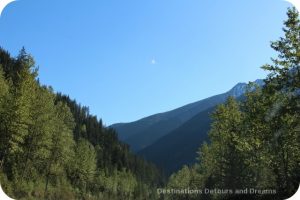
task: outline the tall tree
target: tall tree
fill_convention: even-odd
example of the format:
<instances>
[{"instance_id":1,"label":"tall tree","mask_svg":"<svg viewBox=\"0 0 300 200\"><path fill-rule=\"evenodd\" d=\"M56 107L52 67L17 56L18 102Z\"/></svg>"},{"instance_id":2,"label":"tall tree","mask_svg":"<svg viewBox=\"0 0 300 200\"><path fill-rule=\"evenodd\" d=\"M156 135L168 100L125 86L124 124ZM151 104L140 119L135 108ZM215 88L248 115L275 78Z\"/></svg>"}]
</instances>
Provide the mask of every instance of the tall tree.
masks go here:
<instances>
[{"instance_id":1,"label":"tall tree","mask_svg":"<svg viewBox=\"0 0 300 200\"><path fill-rule=\"evenodd\" d=\"M31 113L31 107L34 100L35 94L36 84L37 84L35 79L37 74L34 67L34 63L32 57L22 50L19 55L17 59L19 66L18 72L13 83L15 87L11 88L12 100L8 105L9 112L8 113L6 122L7 122L7 130L8 139L7 137L8 144L7 149L8 147L7 161L9 162L10 168L6 168L9 170L14 170L10 173L14 173L19 175L23 174L23 166L21 164L24 158L24 150L26 141L26 137L29 136L29 132L30 128L33 124L33 121Z\"/></svg>"},{"instance_id":2,"label":"tall tree","mask_svg":"<svg viewBox=\"0 0 300 200\"><path fill-rule=\"evenodd\" d=\"M45 187L45 194L47 191L49 180L55 181L65 176L67 167L74 156L74 147L75 143L73 139L72 131L73 131L75 125L73 117L68 106L64 103L58 102L54 109L55 115L53 117L55 125L51 137L50 155L47 160L45 164L45 176L46 180Z\"/></svg>"},{"instance_id":3,"label":"tall tree","mask_svg":"<svg viewBox=\"0 0 300 200\"><path fill-rule=\"evenodd\" d=\"M7 132L8 127L7 126L7 117L8 111L7 104L9 101L9 86L6 80L5 81L4 73L2 69L2 67L0 64L0 121L3 123L0 123L0 168L2 171L3 161L4 163L4 158L6 154L7 150L7 141L9 136Z\"/></svg>"},{"instance_id":4,"label":"tall tree","mask_svg":"<svg viewBox=\"0 0 300 200\"><path fill-rule=\"evenodd\" d=\"M220 105L213 114L212 116L214 120L212 127L209 134L210 139L212 143L211 148L211 152L214 156L216 160L216 165L212 175L216 181L216 188L228 188L233 189L238 188L241 183L239 176L242 172L243 164L241 156L239 151L237 148L237 144L240 138L241 131L240 126L243 118L243 114L240 110L238 102L232 97L230 97L224 105Z\"/></svg>"},{"instance_id":5,"label":"tall tree","mask_svg":"<svg viewBox=\"0 0 300 200\"><path fill-rule=\"evenodd\" d=\"M75 154L71 162L69 174L71 178L72 183L77 187L83 192L87 192L89 188L93 178L96 172L96 154L94 148L91 143L84 139L80 139L75 148Z\"/></svg>"},{"instance_id":6,"label":"tall tree","mask_svg":"<svg viewBox=\"0 0 300 200\"><path fill-rule=\"evenodd\" d=\"M272 42L271 46L278 54L278 58L272 58L272 63L264 66L262 68L271 72L266 80L266 85L263 90L263 94L268 97L274 99L267 113L267 118L274 138L270 152L276 152L271 162L271 165L276 175L278 189L282 195L286 196L294 192L298 186L297 181L299 184L299 171L300 155L295 152L300 152L300 136L299 132L300 114L300 59L300 23L299 14L294 7L287 12L288 18L284 23L284 37L281 37L278 41Z\"/></svg>"}]
</instances>

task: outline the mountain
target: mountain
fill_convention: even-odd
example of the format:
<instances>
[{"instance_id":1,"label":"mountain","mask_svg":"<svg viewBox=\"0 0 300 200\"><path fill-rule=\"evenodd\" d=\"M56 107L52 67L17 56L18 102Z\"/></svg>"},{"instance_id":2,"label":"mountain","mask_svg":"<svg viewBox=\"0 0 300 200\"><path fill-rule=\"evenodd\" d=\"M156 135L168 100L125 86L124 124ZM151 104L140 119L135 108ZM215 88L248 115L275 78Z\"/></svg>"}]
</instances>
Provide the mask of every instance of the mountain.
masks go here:
<instances>
[{"instance_id":1,"label":"mountain","mask_svg":"<svg viewBox=\"0 0 300 200\"><path fill-rule=\"evenodd\" d=\"M239 83L227 92L222 94L217 95L195 102L170 111L153 115L150 116L131 123L120 123L110 126L116 130L120 139L130 145L133 151L137 152L145 148L164 136L178 128L199 113L217 105L224 102L230 96L238 97L246 92L247 83ZM256 83L260 84L261 80L257 80Z\"/></svg>"},{"instance_id":2,"label":"mountain","mask_svg":"<svg viewBox=\"0 0 300 200\"><path fill-rule=\"evenodd\" d=\"M207 134L210 128L211 120L210 115L216 107L214 106L199 113L191 119L176 129L161 138L153 144L137 153L142 156L146 159L153 162L159 167L165 170L165 172L167 175L171 173L180 169L183 165L188 164L194 163L197 156L197 152L202 143L209 138Z\"/></svg>"},{"instance_id":3,"label":"mountain","mask_svg":"<svg viewBox=\"0 0 300 200\"><path fill-rule=\"evenodd\" d=\"M210 107L218 104L222 102L226 99L221 95L218 95L184 106L168 112L156 114L139 120L134 122L129 123L125 123L115 124L110 127L114 128L117 131L119 138L131 146L131 149L136 152L150 145L158 139L175 129L190 119L198 113Z\"/></svg>"},{"instance_id":4,"label":"mountain","mask_svg":"<svg viewBox=\"0 0 300 200\"><path fill-rule=\"evenodd\" d=\"M212 121L210 117L211 114L215 109L217 105L215 105L203 111L202 111L180 126L169 133L162 137L151 145L145 148L138 152L138 154L143 156L146 159L153 162L158 166L165 170L165 174L169 174L180 169L184 165L188 165L196 162L197 152L199 148L208 138L208 133L210 129L210 125ZM243 83L239 83L229 91L222 95L225 102L228 96L232 96L238 99L238 100L242 100L244 94L247 88L247 84ZM258 79L254 82L259 86L263 86L264 84L263 80Z\"/></svg>"}]
</instances>

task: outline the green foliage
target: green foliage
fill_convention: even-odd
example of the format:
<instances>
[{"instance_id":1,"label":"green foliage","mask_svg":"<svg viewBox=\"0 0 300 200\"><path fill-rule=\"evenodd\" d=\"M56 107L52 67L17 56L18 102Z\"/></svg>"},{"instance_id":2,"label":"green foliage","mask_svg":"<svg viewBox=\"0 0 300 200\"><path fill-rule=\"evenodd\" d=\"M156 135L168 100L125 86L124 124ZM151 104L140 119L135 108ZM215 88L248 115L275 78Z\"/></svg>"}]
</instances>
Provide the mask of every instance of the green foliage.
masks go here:
<instances>
[{"instance_id":1,"label":"green foliage","mask_svg":"<svg viewBox=\"0 0 300 200\"><path fill-rule=\"evenodd\" d=\"M198 173L196 167L193 167L189 168L188 166L184 166L181 170L176 173L171 175L168 183L167 188L171 190L177 190L186 189L193 190L193 189L197 190L199 186L199 182L200 178ZM188 199L197 199L198 194L190 194L184 193L186 194L176 194L166 195L165 198L168 199L174 200L179 199L177 200Z\"/></svg>"},{"instance_id":2,"label":"green foliage","mask_svg":"<svg viewBox=\"0 0 300 200\"><path fill-rule=\"evenodd\" d=\"M300 115L300 26L299 13L294 9L289 9L287 14L288 18L283 29L285 36L281 38L276 42L272 42L271 47L278 52L278 57L272 59L272 64L266 65L262 68L271 72L264 81L265 85L261 88L257 88L253 91L253 85L251 85L243 100L239 103L230 97L225 104L219 106L212 115L213 123L209 134L210 144L203 144L199 152L199 164L195 166L198 177L197 182L198 188L204 188L213 189L215 188L232 190L233 194L212 194L198 195L202 198L209 199L230 199L234 198L257 199L285 199L293 195L299 186L300 178L300 136L299 131ZM188 174L188 168L186 167L171 177L168 185L178 185L181 187L191 187L192 185L186 181ZM269 195L257 194L246 194L235 196L236 189L249 189L251 188L265 190L275 190L276 194Z\"/></svg>"},{"instance_id":3,"label":"green foliage","mask_svg":"<svg viewBox=\"0 0 300 200\"><path fill-rule=\"evenodd\" d=\"M0 121L3 123L0 123L0 159L1 157L0 165L2 170L3 162L4 162L3 158L6 153L7 149L7 143L4 141L7 141L8 137L5 130L7 129L6 123L7 124L8 122L6 121L7 119L8 110L6 105L9 101L10 96L9 89L10 89L8 84L3 74L2 66L0 64Z\"/></svg>"},{"instance_id":4,"label":"green foliage","mask_svg":"<svg viewBox=\"0 0 300 200\"><path fill-rule=\"evenodd\" d=\"M54 93L51 87L42 86L37 79L38 72L33 59L23 48L17 57L13 58L4 50L0 48L0 177L1 185L9 195L19 199L33 200L38 199L46 199L50 200L63 199L67 200L78 199L136 199L138 194L146 194L142 199L152 199L153 195L144 191L150 191L154 193L154 189L160 182L160 172L156 167L131 153L128 146L119 141L114 130L104 127L101 120L94 116L90 115L87 107L83 107L65 95Z\"/></svg>"},{"instance_id":5,"label":"green foliage","mask_svg":"<svg viewBox=\"0 0 300 200\"><path fill-rule=\"evenodd\" d=\"M51 155L47 159L45 163L45 173L46 179L45 192L46 194L49 181L56 183L60 179L57 177L61 177L66 174L66 170L71 161L74 156L74 147L75 143L73 139L72 132L74 125L74 120L70 111L66 104L62 103L63 102L58 102L55 106L54 118L53 116L55 125L51 139L51 144L49 150Z\"/></svg>"},{"instance_id":6,"label":"green foliage","mask_svg":"<svg viewBox=\"0 0 300 200\"><path fill-rule=\"evenodd\" d=\"M69 174L71 182L71 183L84 192L88 190L89 185L90 185L96 171L96 154L93 146L87 141L83 139L80 139L76 146L75 150L75 154L70 164Z\"/></svg>"}]
</instances>

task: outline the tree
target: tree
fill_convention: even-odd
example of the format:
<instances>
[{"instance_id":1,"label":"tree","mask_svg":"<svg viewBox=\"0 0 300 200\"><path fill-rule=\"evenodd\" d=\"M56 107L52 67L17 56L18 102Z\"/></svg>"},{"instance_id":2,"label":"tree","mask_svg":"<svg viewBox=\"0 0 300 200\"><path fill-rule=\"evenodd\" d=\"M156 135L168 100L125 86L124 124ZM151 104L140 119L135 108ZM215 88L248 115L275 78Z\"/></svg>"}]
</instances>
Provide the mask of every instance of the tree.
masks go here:
<instances>
[{"instance_id":1,"label":"tree","mask_svg":"<svg viewBox=\"0 0 300 200\"><path fill-rule=\"evenodd\" d=\"M167 188L171 190L187 190L200 189L198 183L199 185L199 175L197 172L195 167L189 167L185 165L182 169L175 173L170 176ZM167 194L166 197L168 199L179 199L177 200L186 199L188 200L193 199L198 199L201 194L195 192L194 194L186 192L185 194Z\"/></svg>"},{"instance_id":2,"label":"tree","mask_svg":"<svg viewBox=\"0 0 300 200\"><path fill-rule=\"evenodd\" d=\"M224 105L220 105L215 111L212 116L213 120L212 127L209 133L209 136L212 143L211 144L210 152L214 155L216 165L212 175L216 181L215 187L220 188L225 188L234 189L239 187L241 183L239 176L242 172L243 166L242 158L238 149L237 150L237 145L240 138L241 128L240 126L244 116L240 110L239 103L232 97L230 97Z\"/></svg>"},{"instance_id":3,"label":"tree","mask_svg":"<svg viewBox=\"0 0 300 200\"><path fill-rule=\"evenodd\" d=\"M70 168L69 170L71 181L72 183L84 193L88 191L90 184L96 172L96 154L94 148L88 141L84 139L80 139L76 145L75 150L75 154L71 162Z\"/></svg>"},{"instance_id":4,"label":"tree","mask_svg":"<svg viewBox=\"0 0 300 200\"><path fill-rule=\"evenodd\" d=\"M285 26L283 30L286 35L275 42L272 42L271 47L278 52L278 58L272 58L273 64L264 65L262 68L271 72L264 81L265 85L261 88L250 89L246 94L241 104L238 107L232 100L218 107L213 116L214 121L210 134L211 144L203 146L200 155L200 172L205 185L231 188L242 187L251 187L260 189L273 188L277 190L276 198L282 199L290 196L297 190L299 183L299 171L300 155L296 152L300 151L299 125L300 121L299 90L300 85L299 81L300 75L299 71L300 51L300 22L298 12L294 9L288 9L288 19L284 24ZM251 84L249 88L253 88ZM262 197L258 195L257 198Z\"/></svg>"},{"instance_id":5,"label":"tree","mask_svg":"<svg viewBox=\"0 0 300 200\"><path fill-rule=\"evenodd\" d=\"M34 63L31 56L27 54L23 49L19 55L17 59L19 66L18 72L13 83L14 85L11 90L11 101L7 105L8 113L7 111L6 124L7 128L6 132L7 138L7 153L5 156L9 166L6 170L13 170L9 173L14 173L14 175L22 176L24 167L24 164L22 167L20 163L24 163L24 150L26 141L26 137L30 134L29 132L30 128L29 127L33 125L33 121L31 113L31 107L34 100L35 95L35 91L37 84L35 79L37 74L34 68Z\"/></svg>"},{"instance_id":6,"label":"tree","mask_svg":"<svg viewBox=\"0 0 300 200\"><path fill-rule=\"evenodd\" d=\"M55 117L54 96L48 89L44 87L39 87L36 83L34 92L31 96L35 99L31 101L30 110L30 118L32 121L28 128L30 133L25 137L25 142L23 146L23 159L21 160L24 164L22 171L22 177L32 181L35 173L38 176L34 178L36 178L45 172L46 162L52 154L51 155L52 137L56 124Z\"/></svg>"},{"instance_id":7,"label":"tree","mask_svg":"<svg viewBox=\"0 0 300 200\"><path fill-rule=\"evenodd\" d=\"M267 85L266 90L269 92L273 92L283 90L287 91L292 92L299 90L300 86L300 79L299 77L300 71L300 23L299 14L296 10L296 8L288 9L287 14L288 18L284 23L284 27L283 29L284 33L284 37L282 37L277 41L271 43L271 47L278 53L278 57L271 59L274 64L265 64L262 68L270 72L266 81Z\"/></svg>"},{"instance_id":8,"label":"tree","mask_svg":"<svg viewBox=\"0 0 300 200\"><path fill-rule=\"evenodd\" d=\"M6 154L7 150L7 144L6 142L8 138L7 131L7 127L5 124L5 123L7 120L7 109L6 105L9 100L9 86L6 80L5 81L4 73L2 69L2 67L0 64L0 121L2 121L2 123L0 123L0 168L2 171L2 167L4 160L3 160Z\"/></svg>"},{"instance_id":9,"label":"tree","mask_svg":"<svg viewBox=\"0 0 300 200\"><path fill-rule=\"evenodd\" d=\"M278 41L272 42L271 46L278 54L278 58L272 58L272 64L268 64L262 67L264 69L271 72L266 80L266 85L263 90L263 94L268 98L272 98L273 102L269 106L269 110L267 113L267 118L271 131L273 134L273 141L274 141L270 147L270 153L273 159L272 159L270 164L276 175L276 181L279 192L282 197L287 197L292 194L298 188L299 178L299 171L300 155L295 152L300 152L300 138L298 130L300 119L300 100L299 96L300 80L300 25L299 14L295 8L287 10L288 19L284 23L284 37L281 37Z\"/></svg>"},{"instance_id":10,"label":"tree","mask_svg":"<svg viewBox=\"0 0 300 200\"><path fill-rule=\"evenodd\" d=\"M46 179L45 188L45 193L47 193L47 190L49 179L54 179L54 181L57 179L65 176L66 170L68 164L74 156L74 147L75 143L73 137L72 132L75 126L73 117L68 106L65 103L59 102L55 105L55 116L53 116L54 120L54 128L51 139L50 155L47 160L45 168L46 170L45 175Z\"/></svg>"},{"instance_id":11,"label":"tree","mask_svg":"<svg viewBox=\"0 0 300 200\"><path fill-rule=\"evenodd\" d=\"M113 129L105 127L100 119L90 114L88 107L82 106L64 94L55 94L52 88L41 85L37 78L38 73L31 55L27 54L24 47L16 58L12 58L9 53L0 48L0 179L9 193L17 199L106 199L118 199L118 193L125 199L133 199L143 192L143 199L156 199L151 193L160 180L160 174L156 167L131 153L128 146L118 140L117 134Z\"/></svg>"}]
</instances>

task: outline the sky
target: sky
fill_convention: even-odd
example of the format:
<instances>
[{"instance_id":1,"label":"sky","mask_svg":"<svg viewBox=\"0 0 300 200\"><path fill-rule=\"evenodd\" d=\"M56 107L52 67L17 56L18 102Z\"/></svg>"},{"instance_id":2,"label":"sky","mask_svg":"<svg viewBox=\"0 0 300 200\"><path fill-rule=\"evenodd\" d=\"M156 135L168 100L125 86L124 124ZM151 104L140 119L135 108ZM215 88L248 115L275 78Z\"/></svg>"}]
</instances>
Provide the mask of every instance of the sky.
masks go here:
<instances>
[{"instance_id":1,"label":"sky","mask_svg":"<svg viewBox=\"0 0 300 200\"><path fill-rule=\"evenodd\" d=\"M81 104L89 107L91 113L98 116L107 125L119 122L127 122L134 121L152 114L163 112L227 91L239 82L247 82L266 77L266 72L259 68L264 64L270 63L270 57L275 56L275 52L270 47L270 42L278 39L282 34L283 22L286 18L286 11L290 4L282 0L141 0L19 0L8 5L4 10L0 19L0 46L9 51L15 57L23 46L35 58L36 64L39 68L39 79L42 84L51 85L55 91L67 94Z\"/></svg>"}]
</instances>

